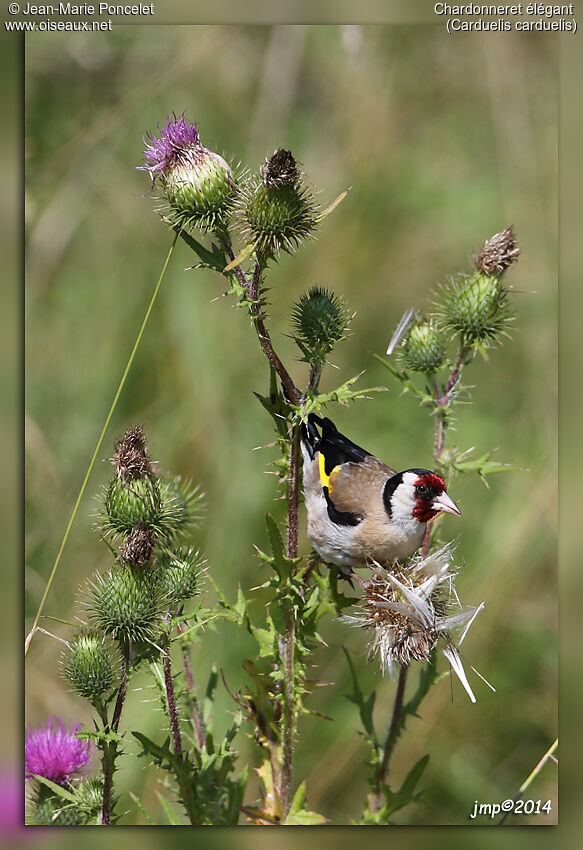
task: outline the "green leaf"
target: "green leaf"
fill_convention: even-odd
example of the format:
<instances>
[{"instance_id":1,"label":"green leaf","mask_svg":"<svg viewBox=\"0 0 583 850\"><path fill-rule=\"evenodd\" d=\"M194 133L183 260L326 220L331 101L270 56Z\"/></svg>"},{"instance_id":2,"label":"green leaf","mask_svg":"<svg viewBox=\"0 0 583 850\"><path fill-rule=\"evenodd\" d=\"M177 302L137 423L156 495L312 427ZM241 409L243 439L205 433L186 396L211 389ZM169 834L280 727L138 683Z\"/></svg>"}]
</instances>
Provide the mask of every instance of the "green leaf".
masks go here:
<instances>
[{"instance_id":1,"label":"green leaf","mask_svg":"<svg viewBox=\"0 0 583 850\"><path fill-rule=\"evenodd\" d=\"M315 812L307 810L304 807L306 792L305 782L302 782L299 786L294 795L286 821L286 825L313 825L326 823L327 819L323 816Z\"/></svg>"},{"instance_id":2,"label":"green leaf","mask_svg":"<svg viewBox=\"0 0 583 850\"><path fill-rule=\"evenodd\" d=\"M483 480L489 475L501 472L518 471L526 471L524 467L515 466L510 464L503 463L490 460L492 452L488 452L478 459L462 461L454 460L453 467L456 471L465 472L476 472ZM462 454L467 456L467 451Z\"/></svg>"},{"instance_id":3,"label":"green leaf","mask_svg":"<svg viewBox=\"0 0 583 850\"><path fill-rule=\"evenodd\" d=\"M156 795L166 816L168 820L171 825L183 825L179 817L178 813L176 813L170 805L167 799L163 795L156 791Z\"/></svg>"},{"instance_id":4,"label":"green leaf","mask_svg":"<svg viewBox=\"0 0 583 850\"><path fill-rule=\"evenodd\" d=\"M222 274L226 263L226 259L224 253L214 242L210 251L199 242L190 234L177 225L173 224L171 220L163 216L162 220L174 230L200 259L203 266L210 268Z\"/></svg>"},{"instance_id":5,"label":"green leaf","mask_svg":"<svg viewBox=\"0 0 583 850\"><path fill-rule=\"evenodd\" d=\"M150 755L159 766L171 765L176 766L177 762L177 756L170 750L169 743L169 738L166 739L164 745L160 746L146 736L139 732L132 730L132 734L138 741L141 745L143 751L140 755Z\"/></svg>"},{"instance_id":6,"label":"green leaf","mask_svg":"<svg viewBox=\"0 0 583 850\"><path fill-rule=\"evenodd\" d=\"M34 774L34 778L50 789L61 798L78 805L79 801L75 795L68 791L60 785L42 776Z\"/></svg>"},{"instance_id":7,"label":"green leaf","mask_svg":"<svg viewBox=\"0 0 583 850\"><path fill-rule=\"evenodd\" d=\"M369 740L375 749L378 745L373 722L373 712L376 695L374 689L366 700L358 682L356 670L349 653L344 645L342 648L346 657L349 667L352 679L353 687L353 693L345 696L358 706L361 722Z\"/></svg>"},{"instance_id":8,"label":"green leaf","mask_svg":"<svg viewBox=\"0 0 583 850\"><path fill-rule=\"evenodd\" d=\"M139 798L133 792L129 791L128 793L130 797L139 809L149 822L151 824L156 826L160 825L154 818Z\"/></svg>"},{"instance_id":9,"label":"green leaf","mask_svg":"<svg viewBox=\"0 0 583 850\"><path fill-rule=\"evenodd\" d=\"M411 800L414 799L415 790L429 761L429 755L427 754L420 758L409 772L406 777L402 785L399 793L403 796Z\"/></svg>"}]
</instances>

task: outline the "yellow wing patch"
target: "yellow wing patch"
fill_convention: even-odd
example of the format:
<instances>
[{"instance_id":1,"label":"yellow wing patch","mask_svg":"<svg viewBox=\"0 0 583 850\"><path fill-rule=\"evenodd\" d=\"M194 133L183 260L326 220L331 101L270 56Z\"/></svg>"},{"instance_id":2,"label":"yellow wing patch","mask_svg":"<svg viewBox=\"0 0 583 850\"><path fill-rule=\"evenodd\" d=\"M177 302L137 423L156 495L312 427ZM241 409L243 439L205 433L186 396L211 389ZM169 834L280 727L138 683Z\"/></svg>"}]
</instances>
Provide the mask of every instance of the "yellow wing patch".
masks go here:
<instances>
[{"instance_id":1,"label":"yellow wing patch","mask_svg":"<svg viewBox=\"0 0 583 850\"><path fill-rule=\"evenodd\" d=\"M329 492L331 495L332 487L331 479L334 474L340 467L339 465L335 466L331 471L330 475L327 475L325 469L325 459L323 454L319 451L319 469L320 479L323 487L327 487Z\"/></svg>"}]
</instances>

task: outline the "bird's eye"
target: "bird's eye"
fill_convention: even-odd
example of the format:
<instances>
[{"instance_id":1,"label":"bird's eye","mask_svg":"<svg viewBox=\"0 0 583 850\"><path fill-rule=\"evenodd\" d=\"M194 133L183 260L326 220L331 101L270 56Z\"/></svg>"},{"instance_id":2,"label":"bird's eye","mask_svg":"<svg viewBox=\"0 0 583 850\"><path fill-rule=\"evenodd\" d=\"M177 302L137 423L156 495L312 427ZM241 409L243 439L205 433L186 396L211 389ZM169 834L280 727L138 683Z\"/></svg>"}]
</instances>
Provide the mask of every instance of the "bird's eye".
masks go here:
<instances>
[{"instance_id":1,"label":"bird's eye","mask_svg":"<svg viewBox=\"0 0 583 850\"><path fill-rule=\"evenodd\" d=\"M428 489L424 484L418 484L416 487L416 492L421 495L423 495L427 493Z\"/></svg>"}]
</instances>

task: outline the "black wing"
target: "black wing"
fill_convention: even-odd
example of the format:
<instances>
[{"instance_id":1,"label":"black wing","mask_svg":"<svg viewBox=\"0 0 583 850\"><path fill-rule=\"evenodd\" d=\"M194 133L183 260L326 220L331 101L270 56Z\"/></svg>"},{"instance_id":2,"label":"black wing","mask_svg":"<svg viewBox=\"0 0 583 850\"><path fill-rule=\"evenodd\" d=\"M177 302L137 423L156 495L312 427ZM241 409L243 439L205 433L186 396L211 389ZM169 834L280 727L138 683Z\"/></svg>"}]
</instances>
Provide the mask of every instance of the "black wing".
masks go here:
<instances>
[{"instance_id":1,"label":"black wing","mask_svg":"<svg viewBox=\"0 0 583 850\"><path fill-rule=\"evenodd\" d=\"M312 413L308 418L307 434L314 451L318 451L324 456L326 473L328 476L336 466L349 462L360 463L371 457L371 453L358 446L339 432L333 422L328 417L322 418ZM321 434L315 429L317 424L321 429Z\"/></svg>"}]
</instances>

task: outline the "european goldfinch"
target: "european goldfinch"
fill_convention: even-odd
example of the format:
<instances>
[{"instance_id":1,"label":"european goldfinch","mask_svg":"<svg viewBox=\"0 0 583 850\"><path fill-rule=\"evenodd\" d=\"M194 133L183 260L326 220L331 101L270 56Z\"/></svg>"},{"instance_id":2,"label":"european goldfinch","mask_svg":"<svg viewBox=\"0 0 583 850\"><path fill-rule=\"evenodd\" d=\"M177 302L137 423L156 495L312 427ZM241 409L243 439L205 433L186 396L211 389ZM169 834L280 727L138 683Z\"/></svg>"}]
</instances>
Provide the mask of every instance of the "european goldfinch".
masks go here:
<instances>
[{"instance_id":1,"label":"european goldfinch","mask_svg":"<svg viewBox=\"0 0 583 850\"><path fill-rule=\"evenodd\" d=\"M439 475L426 469L415 468L397 472L341 434L331 420L310 414L302 433L304 496L307 512L308 536L314 548L324 561L349 568L362 567L375 561L384 566L413 554L422 543L427 523L440 512L461 515L460 510L447 494L445 482Z\"/></svg>"}]
</instances>

